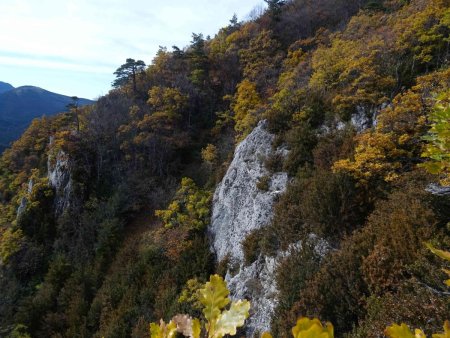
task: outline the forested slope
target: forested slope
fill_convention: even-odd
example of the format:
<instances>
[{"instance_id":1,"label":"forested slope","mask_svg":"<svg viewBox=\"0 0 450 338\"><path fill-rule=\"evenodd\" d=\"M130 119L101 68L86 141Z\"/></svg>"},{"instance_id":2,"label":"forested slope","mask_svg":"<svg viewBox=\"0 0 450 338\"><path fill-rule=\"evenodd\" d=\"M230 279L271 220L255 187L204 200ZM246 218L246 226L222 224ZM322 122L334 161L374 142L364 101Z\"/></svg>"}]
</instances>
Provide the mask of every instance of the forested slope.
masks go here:
<instances>
[{"instance_id":1,"label":"forested slope","mask_svg":"<svg viewBox=\"0 0 450 338\"><path fill-rule=\"evenodd\" d=\"M450 250L450 197L442 187L449 183L450 22L450 8L447 0L340 1L270 0L264 14L245 23L234 18L210 40L196 33L189 47L160 48L151 65L121 83L91 106L81 107L56 116L34 120L19 140L2 154L0 165L0 337L148 337L148 324L181 312L200 316L199 305L193 294L213 274L234 270L227 259L216 262L207 233L211 215L212 194L231 163L234 149L263 119L274 136L273 149L284 148L286 156L272 156L264 160L268 173L289 173L288 189L277 198L271 223L249 234L243 244L246 265L263 255L271 257L297 243L303 243L278 264L275 275L279 301L270 325L274 337L287 337L298 316L313 316L333 323L337 337L378 337L391 322L403 322L431 333L441 330L443 320L449 319L450 303L441 261L424 246L425 241L445 250ZM317 238L328 243L327 255L319 255L315 249ZM257 186L262 191L268 188L267 178L262 177Z\"/></svg>"}]
</instances>

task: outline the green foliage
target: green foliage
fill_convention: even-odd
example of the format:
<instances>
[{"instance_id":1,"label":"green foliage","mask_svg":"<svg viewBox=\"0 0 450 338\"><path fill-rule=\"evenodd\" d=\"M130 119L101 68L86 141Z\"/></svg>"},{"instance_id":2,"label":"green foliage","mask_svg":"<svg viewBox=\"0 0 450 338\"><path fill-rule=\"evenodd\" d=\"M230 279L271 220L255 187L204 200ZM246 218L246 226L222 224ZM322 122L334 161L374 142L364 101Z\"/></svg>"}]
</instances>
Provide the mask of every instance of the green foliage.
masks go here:
<instances>
[{"instance_id":1,"label":"green foliage","mask_svg":"<svg viewBox=\"0 0 450 338\"><path fill-rule=\"evenodd\" d=\"M319 252L321 243L314 238L310 238L301 242L301 246L297 245L294 251L292 248L289 256L280 263L276 273L276 278L278 293L278 304L271 322L271 329L275 337L289 336L291 330L290 325L296 320L296 314L291 313L290 309L297 300L299 295L299 290L303 289L306 283L318 270L323 259Z\"/></svg>"},{"instance_id":2,"label":"green foliage","mask_svg":"<svg viewBox=\"0 0 450 338\"><path fill-rule=\"evenodd\" d=\"M441 178L440 182L444 185L450 185L450 107L449 98L450 92L445 93L440 95L435 105L428 118L431 124L431 128L426 136L422 137L422 139L428 142L421 156L428 158L430 160L423 165L430 172L434 174L440 174Z\"/></svg>"},{"instance_id":3,"label":"green foliage","mask_svg":"<svg viewBox=\"0 0 450 338\"><path fill-rule=\"evenodd\" d=\"M281 12L282 7L287 3L283 0L263 0L267 3L268 7L269 15L271 16L272 20L277 21L281 18L278 17L280 16L282 11Z\"/></svg>"},{"instance_id":4,"label":"green foliage","mask_svg":"<svg viewBox=\"0 0 450 338\"><path fill-rule=\"evenodd\" d=\"M12 256L20 250L23 239L23 233L20 229L16 229L8 228L0 233L0 254L1 264L7 264L10 257Z\"/></svg>"},{"instance_id":5,"label":"green foliage","mask_svg":"<svg viewBox=\"0 0 450 338\"><path fill-rule=\"evenodd\" d=\"M351 330L351 322L357 318L364 318L368 309L361 305L361 300L371 295L378 297L385 295L383 309L391 314L382 317L382 311L377 323L381 329L389 323L395 313L399 321L405 320L411 311L410 318L418 320L416 309L421 309L420 302L430 303L433 293L429 291L425 293L415 284L408 284L412 265L423 257L425 253L422 248L422 241L434 235L438 230L435 216L427 202L427 197L422 187L413 186L420 180L416 179L406 178L399 184L400 188L389 196L388 200L379 202L370 216L365 227L355 232L340 244L340 250L327 258L319 270L306 284L300 293L299 300L291 309L292 313L305 313L332 321L339 332ZM436 317L445 315L445 306L441 306L439 301L433 300L428 313ZM404 303L395 303L397 298L404 299ZM423 302L417 296L423 294ZM426 317L421 320L426 324ZM375 320L367 326L375 324Z\"/></svg>"},{"instance_id":6,"label":"green foliage","mask_svg":"<svg viewBox=\"0 0 450 338\"><path fill-rule=\"evenodd\" d=\"M195 86L200 87L200 88L205 86L208 76L208 58L205 52L204 45L205 47L205 41L203 36L200 32L200 34L193 33L192 35L191 48L188 53L190 60L190 66L191 70L189 78Z\"/></svg>"},{"instance_id":7,"label":"green foliage","mask_svg":"<svg viewBox=\"0 0 450 338\"><path fill-rule=\"evenodd\" d=\"M54 193L52 188L48 184L48 178L38 178L35 176L31 178L33 183L32 190L24 196L26 203L25 211L17 217L17 225L23 232L28 237L41 243L47 244L55 237L55 223L54 216L52 212L53 208L53 201Z\"/></svg>"},{"instance_id":8,"label":"green foliage","mask_svg":"<svg viewBox=\"0 0 450 338\"><path fill-rule=\"evenodd\" d=\"M150 169L152 173L161 176L167 173L173 152L185 146L189 139L185 132L181 130L182 119L189 119L189 116L183 116L184 110L188 97L176 89L161 87L152 87L149 92L148 106L144 108L134 105L130 107L128 113L129 121L119 126L117 132L120 142L120 149L128 163L136 168L137 165L142 169Z\"/></svg>"},{"instance_id":9,"label":"green foliage","mask_svg":"<svg viewBox=\"0 0 450 338\"><path fill-rule=\"evenodd\" d=\"M111 267L111 271L97 293L89 311L88 317L94 328L97 336L120 335L125 334L138 325L136 314L142 314L146 322L160 318L174 315L182 310L194 315L199 312L178 301L183 294L182 290L188 280L197 278L201 280L210 274L208 267L210 263L209 250L204 241L198 240L193 241L192 247L183 248L176 261L168 259L165 244L173 240L167 232L160 233L157 228L142 233L138 232L126 242L124 247L118 254ZM176 245L184 246L183 240L176 238Z\"/></svg>"},{"instance_id":10,"label":"green foliage","mask_svg":"<svg viewBox=\"0 0 450 338\"><path fill-rule=\"evenodd\" d=\"M363 190L357 188L353 179L347 175L329 173L329 171L318 169L314 171L308 170L300 172L299 176L291 184L275 206L274 218L269 230L262 236L261 243L263 252L268 253L280 246L284 250L292 243L305 238L311 233L335 242L345 234L351 233L354 229L363 224L367 213L372 207Z\"/></svg>"},{"instance_id":11,"label":"green foliage","mask_svg":"<svg viewBox=\"0 0 450 338\"><path fill-rule=\"evenodd\" d=\"M296 175L301 168L313 162L313 156L312 151L317 143L317 136L314 130L309 123L300 123L292 128L285 134L285 138L290 148L290 151L283 164L283 169L292 175Z\"/></svg>"},{"instance_id":12,"label":"green foliage","mask_svg":"<svg viewBox=\"0 0 450 338\"><path fill-rule=\"evenodd\" d=\"M8 337L9 338L31 338L30 334L27 332L27 328L25 325L19 324L15 326L13 330Z\"/></svg>"},{"instance_id":13,"label":"green foliage","mask_svg":"<svg viewBox=\"0 0 450 338\"><path fill-rule=\"evenodd\" d=\"M116 80L112 84L113 87L120 87L125 85L131 81L133 88L135 94L137 90L137 76L141 73L143 73L145 67L145 63L141 60L135 60L131 58L127 58L125 63L120 66L114 73Z\"/></svg>"},{"instance_id":14,"label":"green foliage","mask_svg":"<svg viewBox=\"0 0 450 338\"><path fill-rule=\"evenodd\" d=\"M198 188L192 179L188 178L183 178L181 182L181 187L176 193L174 198L166 210L156 210L155 215L163 220L165 227L169 228L181 226L189 230L203 230L209 222L211 195L208 191L202 190Z\"/></svg>"}]
</instances>

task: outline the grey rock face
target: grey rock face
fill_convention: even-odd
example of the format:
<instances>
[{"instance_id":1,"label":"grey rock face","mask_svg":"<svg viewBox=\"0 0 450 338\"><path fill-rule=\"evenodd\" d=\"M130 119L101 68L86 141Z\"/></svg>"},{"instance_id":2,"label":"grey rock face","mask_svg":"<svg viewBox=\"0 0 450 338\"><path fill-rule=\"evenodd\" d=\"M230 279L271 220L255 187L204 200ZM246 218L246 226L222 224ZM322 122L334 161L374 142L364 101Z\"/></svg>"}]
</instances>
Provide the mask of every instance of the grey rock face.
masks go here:
<instances>
[{"instance_id":1,"label":"grey rock face","mask_svg":"<svg viewBox=\"0 0 450 338\"><path fill-rule=\"evenodd\" d=\"M271 316L276 305L276 285L274 275L278 261L286 253L281 253L276 257L261 257L250 266L244 267L244 256L242 244L248 234L254 230L268 225L272 219L274 202L277 196L285 191L288 181L287 173L276 173L271 176L264 166L264 159L274 154L272 143L274 136L266 130L266 122L262 121L236 148L233 160L221 183L217 186L213 200L212 222L209 228L209 234L212 240L212 249L216 254L219 261L227 258L233 266L237 267L238 272L234 274L228 272L225 278L228 283L232 298L249 298L252 304L252 315L247 324L248 336L252 335L255 329L264 330L269 328ZM271 179L266 192L257 188L258 180L265 175ZM274 152L285 155L286 150L280 149Z\"/></svg>"},{"instance_id":2,"label":"grey rock face","mask_svg":"<svg viewBox=\"0 0 450 338\"><path fill-rule=\"evenodd\" d=\"M334 120L326 122L318 128L317 133L320 136L326 135L332 132L337 130L341 130L345 129L349 124L355 129L357 133L361 133L368 129L376 127L377 123L377 118L380 112L384 109L389 106L389 103L384 103L379 106L370 108L360 105L356 107L356 111L351 115L350 121L346 122L342 121L336 116Z\"/></svg>"},{"instance_id":3,"label":"grey rock face","mask_svg":"<svg viewBox=\"0 0 450 338\"><path fill-rule=\"evenodd\" d=\"M351 123L354 127L358 133L360 133L367 129L377 126L377 117L381 110L385 109L388 105L388 103L383 103L382 105L371 109L367 109L366 107L362 106L357 106L356 113L351 116Z\"/></svg>"},{"instance_id":4,"label":"grey rock face","mask_svg":"<svg viewBox=\"0 0 450 338\"><path fill-rule=\"evenodd\" d=\"M25 196L22 197L20 203L20 204L17 210L17 218L21 217L20 216L25 210L28 203L28 198L26 197L31 194L34 184L33 179L30 179L28 183L27 192L27 196Z\"/></svg>"},{"instance_id":5,"label":"grey rock face","mask_svg":"<svg viewBox=\"0 0 450 338\"><path fill-rule=\"evenodd\" d=\"M376 121L376 110L372 111L368 111L364 108L366 107L358 106L357 108L357 112L351 116L351 123L354 127L358 133L359 133L373 126L373 121Z\"/></svg>"},{"instance_id":6,"label":"grey rock face","mask_svg":"<svg viewBox=\"0 0 450 338\"><path fill-rule=\"evenodd\" d=\"M248 266L244 266L243 262L240 262L238 273L234 275L228 272L225 277L231 292L232 299L249 299L251 303L250 317L246 322L246 331L247 337L252 337L256 334L259 335L265 331L270 331L270 323L278 302L278 291L275 277L278 265L288 256L301 247L300 242L290 246L287 251L278 252L275 257L271 257L260 255L257 260Z\"/></svg>"},{"instance_id":7,"label":"grey rock face","mask_svg":"<svg viewBox=\"0 0 450 338\"><path fill-rule=\"evenodd\" d=\"M49 185L55 189L55 211L56 215L61 215L65 209L69 207L71 202L72 192L72 187L71 168L69 156L61 149L57 154L53 160L49 155L48 164L48 175Z\"/></svg>"},{"instance_id":8,"label":"grey rock face","mask_svg":"<svg viewBox=\"0 0 450 338\"><path fill-rule=\"evenodd\" d=\"M450 186L442 186L438 184L434 183L430 184L430 186L429 184L425 190L430 193L434 195L441 196L445 196L450 195Z\"/></svg>"},{"instance_id":9,"label":"grey rock face","mask_svg":"<svg viewBox=\"0 0 450 338\"><path fill-rule=\"evenodd\" d=\"M19 218L25 210L28 202L28 199L26 197L22 197L19 205L17 209L17 218Z\"/></svg>"}]
</instances>

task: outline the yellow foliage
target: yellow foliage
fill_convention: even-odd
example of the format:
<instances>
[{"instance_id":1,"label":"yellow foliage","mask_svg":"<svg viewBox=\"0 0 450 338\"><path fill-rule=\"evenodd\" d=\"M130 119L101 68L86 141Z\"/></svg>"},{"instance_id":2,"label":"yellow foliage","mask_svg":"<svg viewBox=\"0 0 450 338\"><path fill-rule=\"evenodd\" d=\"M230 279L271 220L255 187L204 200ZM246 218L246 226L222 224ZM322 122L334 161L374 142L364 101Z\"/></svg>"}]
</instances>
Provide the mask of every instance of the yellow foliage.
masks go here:
<instances>
[{"instance_id":1,"label":"yellow foliage","mask_svg":"<svg viewBox=\"0 0 450 338\"><path fill-rule=\"evenodd\" d=\"M250 303L246 300L240 300L233 302L228 310L223 309L230 303L230 299L228 297L229 291L222 277L216 275L212 275L209 282L207 282L203 288L199 290L199 300L204 306L203 312L207 321L206 328L207 329L209 338L221 338L227 334L232 335L236 334L236 328L244 325L244 321L249 315Z\"/></svg>"},{"instance_id":2,"label":"yellow foliage","mask_svg":"<svg viewBox=\"0 0 450 338\"><path fill-rule=\"evenodd\" d=\"M183 178L181 182L181 187L176 193L174 199L165 210L156 210L155 215L163 220L165 227L170 228L180 226L190 230L200 230L204 228L209 221L211 196L210 192L198 188L193 180L189 178Z\"/></svg>"},{"instance_id":3,"label":"yellow foliage","mask_svg":"<svg viewBox=\"0 0 450 338\"><path fill-rule=\"evenodd\" d=\"M425 336L422 330L418 329L416 329L414 334L412 333L406 324L402 323L401 325L394 324L390 327L386 328L385 333L388 337L393 338L425 338Z\"/></svg>"},{"instance_id":4,"label":"yellow foliage","mask_svg":"<svg viewBox=\"0 0 450 338\"><path fill-rule=\"evenodd\" d=\"M311 319L304 317L297 320L296 326L292 328L292 333L294 338L334 338L334 331L332 323L327 323L324 328L321 322L317 318Z\"/></svg>"},{"instance_id":5,"label":"yellow foliage","mask_svg":"<svg viewBox=\"0 0 450 338\"><path fill-rule=\"evenodd\" d=\"M444 332L442 333L437 334L433 334L432 338L450 338L450 322L448 321L447 320L444 324Z\"/></svg>"},{"instance_id":6,"label":"yellow foliage","mask_svg":"<svg viewBox=\"0 0 450 338\"><path fill-rule=\"evenodd\" d=\"M255 84L246 79L244 79L238 86L234 99L231 105L232 110L234 111L235 129L237 133L237 141L240 141L247 136L256 125L258 121L261 117L263 105Z\"/></svg>"},{"instance_id":7,"label":"yellow foliage","mask_svg":"<svg viewBox=\"0 0 450 338\"><path fill-rule=\"evenodd\" d=\"M217 151L217 147L212 144L208 144L206 147L201 150L202 160L208 163L213 164L217 161L218 156Z\"/></svg>"},{"instance_id":8,"label":"yellow foliage","mask_svg":"<svg viewBox=\"0 0 450 338\"><path fill-rule=\"evenodd\" d=\"M373 177L381 176L386 181L391 181L396 178L395 172L401 168L401 163L394 159L407 154L402 150L397 148L395 143L393 142L391 133L387 134L367 132L357 136L357 144L353 161L348 159L337 161L333 167L333 171L346 171L365 185Z\"/></svg>"},{"instance_id":9,"label":"yellow foliage","mask_svg":"<svg viewBox=\"0 0 450 338\"><path fill-rule=\"evenodd\" d=\"M183 287L181 294L178 299L179 304L180 303L189 303L193 304L193 307L199 309L202 307L202 303L200 303L198 295L199 290L203 287L203 284L202 284L195 278L187 281L185 287Z\"/></svg>"},{"instance_id":10,"label":"yellow foliage","mask_svg":"<svg viewBox=\"0 0 450 338\"><path fill-rule=\"evenodd\" d=\"M434 248L431 244L427 243L426 244L427 248L431 251L436 255L443 259L447 260L446 261L450 262L450 252L445 251ZM443 270L450 278L450 270L446 269L443 269ZM445 281L446 286L450 286L450 279L449 279Z\"/></svg>"},{"instance_id":11,"label":"yellow foliage","mask_svg":"<svg viewBox=\"0 0 450 338\"><path fill-rule=\"evenodd\" d=\"M324 92L338 90L333 99L333 103L338 111L344 112L358 105L372 106L381 104L386 101L386 93L395 85L395 81L391 75L387 73L387 69L382 61L386 58L385 54L386 48L385 43L380 37L374 36L369 41L359 40L345 40L338 36L333 39L331 47L320 46L313 55L312 62L313 73L310 80L309 84L311 88L317 91Z\"/></svg>"},{"instance_id":12,"label":"yellow foliage","mask_svg":"<svg viewBox=\"0 0 450 338\"><path fill-rule=\"evenodd\" d=\"M232 303L228 297L229 291L223 278L217 275L212 275L209 282L205 283L203 287L199 289L197 294L199 302L203 305L203 313L206 320L204 327L208 338L221 338L227 335L235 335L237 328L243 326L246 318L249 316L250 303L246 300L239 300ZM199 338L202 330L201 324L198 319L194 319L187 315L177 315L166 325L162 320L160 324L152 323L150 325L151 338L160 338L173 337L171 334L181 333L185 336L193 338ZM229 309L225 308L231 303Z\"/></svg>"},{"instance_id":13,"label":"yellow foliage","mask_svg":"<svg viewBox=\"0 0 450 338\"><path fill-rule=\"evenodd\" d=\"M377 119L377 124L374 130L370 130L356 137L356 144L354 158L337 161L333 167L333 171L344 171L349 173L363 184L367 184L372 178L379 178L385 181L393 181L408 163L419 157L422 152L422 145L419 140L426 130L426 113L433 108L435 99L429 91L447 89L449 85L450 69L418 78L418 84L410 90L395 97L391 105L382 110Z\"/></svg>"},{"instance_id":14,"label":"yellow foliage","mask_svg":"<svg viewBox=\"0 0 450 338\"><path fill-rule=\"evenodd\" d=\"M155 111L160 112L164 112L170 114L180 114L187 105L188 96L181 93L179 89L173 88L155 86L150 89L148 93L149 97L147 104L151 106Z\"/></svg>"},{"instance_id":15,"label":"yellow foliage","mask_svg":"<svg viewBox=\"0 0 450 338\"><path fill-rule=\"evenodd\" d=\"M419 329L414 329L414 333L410 330L406 324L402 323L402 325L394 324L386 328L385 333L389 338L426 338L425 333ZM444 324L444 333L434 334L431 336L434 338L450 338L450 322L446 321Z\"/></svg>"},{"instance_id":16,"label":"yellow foliage","mask_svg":"<svg viewBox=\"0 0 450 338\"><path fill-rule=\"evenodd\" d=\"M215 321L219 316L223 308L228 305L230 301L228 297L229 293L223 278L218 275L212 275L209 282L206 283L203 288L199 290L199 300L203 306L203 313L206 319L211 322Z\"/></svg>"},{"instance_id":17,"label":"yellow foliage","mask_svg":"<svg viewBox=\"0 0 450 338\"><path fill-rule=\"evenodd\" d=\"M261 338L273 338L271 334L268 332L264 332L261 336Z\"/></svg>"},{"instance_id":18,"label":"yellow foliage","mask_svg":"<svg viewBox=\"0 0 450 338\"><path fill-rule=\"evenodd\" d=\"M226 39L227 50L241 50L243 47L248 45L251 39L257 35L259 31L259 27L257 23L253 22L246 23L238 30L229 35Z\"/></svg>"},{"instance_id":19,"label":"yellow foliage","mask_svg":"<svg viewBox=\"0 0 450 338\"><path fill-rule=\"evenodd\" d=\"M400 14L404 17L395 23L395 30L399 37L397 40L397 48L404 53L408 53L409 51L413 54L413 58L419 63L427 64L434 63L438 65L444 62L442 55L450 41L449 33L450 31L450 11L447 0L433 0L424 2L425 6L418 11L408 12L412 9L407 7Z\"/></svg>"},{"instance_id":20,"label":"yellow foliage","mask_svg":"<svg viewBox=\"0 0 450 338\"><path fill-rule=\"evenodd\" d=\"M175 338L177 334L177 328L176 324L172 321L170 321L167 325L162 319L159 326L155 323L151 323L150 326L150 334L151 338Z\"/></svg>"},{"instance_id":21,"label":"yellow foliage","mask_svg":"<svg viewBox=\"0 0 450 338\"><path fill-rule=\"evenodd\" d=\"M323 326L319 319L316 318L310 319L306 317L302 317L297 320L296 325L291 329L293 338L334 338L334 329L332 324L328 322ZM271 334L265 331L261 336L261 338L272 338Z\"/></svg>"}]
</instances>

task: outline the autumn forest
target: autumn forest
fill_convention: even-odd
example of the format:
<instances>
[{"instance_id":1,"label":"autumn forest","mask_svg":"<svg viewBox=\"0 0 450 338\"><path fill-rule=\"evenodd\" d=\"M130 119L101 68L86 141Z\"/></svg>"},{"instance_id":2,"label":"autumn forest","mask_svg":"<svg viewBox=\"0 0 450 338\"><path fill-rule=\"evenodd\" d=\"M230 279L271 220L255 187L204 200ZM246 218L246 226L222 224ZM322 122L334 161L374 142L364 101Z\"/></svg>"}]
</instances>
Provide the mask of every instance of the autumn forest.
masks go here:
<instances>
[{"instance_id":1,"label":"autumn forest","mask_svg":"<svg viewBox=\"0 0 450 338\"><path fill-rule=\"evenodd\" d=\"M219 313L228 304L237 311L248 301L224 298L218 314L206 316L209 287L214 285L228 295L222 279L259 260L279 257L281 252L290 252L277 264L272 276L276 287L276 304L268 324L272 337L330 337L326 322L332 323L335 337L415 337L391 333L385 328L396 323L423 330L427 337L442 331L445 320L450 320L450 289L445 283L450 234L450 3L446 0L266 0L267 9L243 22L235 16L212 38L195 32L188 47L161 47L150 65L131 58L118 67L112 89L91 106L72 105L67 113L36 119L0 158L0 337L174 337L153 323L167 322L178 313L201 319L192 322L187 336L196 337L195 325L219 325ZM273 175L285 172L288 187L275 198L269 224L251 231L241 242L245 262L237 267L229 257L219 260L211 248L211 221L215 190L226 174L238 145L263 121L272 138L272 155L262 159L266 175L258 178L257 192L268 195ZM264 330L249 332L242 321L235 332L237 337L260 337ZM302 335L301 327L323 328L322 335ZM249 299L260 292L260 284L247 284ZM297 330L291 330L302 316L318 322L299 322ZM213 337L221 337L234 331L218 331ZM450 337L450 325L442 337Z\"/></svg>"}]
</instances>

